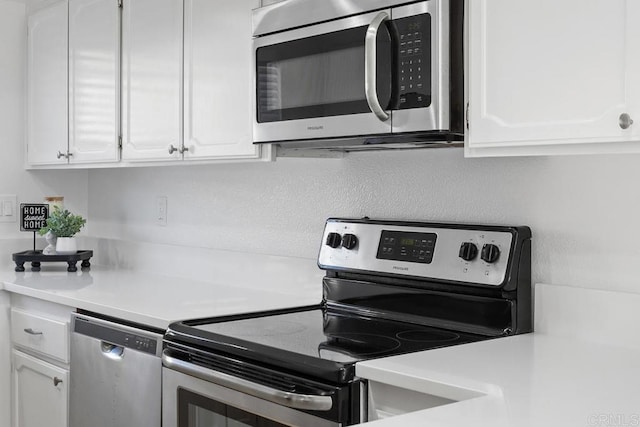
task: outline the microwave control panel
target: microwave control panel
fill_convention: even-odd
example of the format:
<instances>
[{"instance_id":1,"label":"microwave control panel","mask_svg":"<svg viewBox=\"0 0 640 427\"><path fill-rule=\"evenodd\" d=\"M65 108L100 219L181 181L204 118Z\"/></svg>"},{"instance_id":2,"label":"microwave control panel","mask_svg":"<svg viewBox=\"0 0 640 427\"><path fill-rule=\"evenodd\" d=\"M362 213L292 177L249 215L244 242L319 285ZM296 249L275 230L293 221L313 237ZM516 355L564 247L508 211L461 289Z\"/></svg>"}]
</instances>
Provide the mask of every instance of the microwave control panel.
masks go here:
<instances>
[{"instance_id":1,"label":"microwave control panel","mask_svg":"<svg viewBox=\"0 0 640 427\"><path fill-rule=\"evenodd\" d=\"M394 110L428 107L431 103L431 14L421 14L392 20L392 31L397 47L396 54L397 74L394 101Z\"/></svg>"}]
</instances>

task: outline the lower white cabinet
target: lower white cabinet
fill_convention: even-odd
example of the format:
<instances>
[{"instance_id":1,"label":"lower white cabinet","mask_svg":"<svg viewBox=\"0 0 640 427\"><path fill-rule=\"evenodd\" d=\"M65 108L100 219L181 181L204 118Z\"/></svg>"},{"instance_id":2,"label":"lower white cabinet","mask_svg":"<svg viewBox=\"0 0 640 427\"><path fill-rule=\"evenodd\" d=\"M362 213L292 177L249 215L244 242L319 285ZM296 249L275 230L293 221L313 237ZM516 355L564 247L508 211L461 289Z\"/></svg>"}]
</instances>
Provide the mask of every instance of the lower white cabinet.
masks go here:
<instances>
[{"instance_id":1,"label":"lower white cabinet","mask_svg":"<svg viewBox=\"0 0 640 427\"><path fill-rule=\"evenodd\" d=\"M72 308L11 293L11 308L6 310L10 312L11 362L11 401L12 427L68 427L69 401L69 353L70 319Z\"/></svg>"},{"instance_id":2,"label":"lower white cabinet","mask_svg":"<svg viewBox=\"0 0 640 427\"><path fill-rule=\"evenodd\" d=\"M21 352L14 349L12 353L13 369L13 427L68 427L68 384L69 370L61 368Z\"/></svg>"},{"instance_id":3,"label":"lower white cabinet","mask_svg":"<svg viewBox=\"0 0 640 427\"><path fill-rule=\"evenodd\" d=\"M10 319L9 314L10 301L8 293L0 290L0 427L9 427L11 415L10 405L11 387L10 372L11 374L10 349L10 328L9 323Z\"/></svg>"}]
</instances>

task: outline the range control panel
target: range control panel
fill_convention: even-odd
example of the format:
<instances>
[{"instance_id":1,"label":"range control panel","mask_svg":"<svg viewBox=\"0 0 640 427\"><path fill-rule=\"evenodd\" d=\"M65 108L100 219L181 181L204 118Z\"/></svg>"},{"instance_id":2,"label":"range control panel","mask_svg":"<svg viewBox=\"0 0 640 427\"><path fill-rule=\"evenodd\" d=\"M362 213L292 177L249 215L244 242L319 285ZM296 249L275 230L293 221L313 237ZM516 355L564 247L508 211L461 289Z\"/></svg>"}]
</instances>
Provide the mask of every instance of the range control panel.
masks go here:
<instances>
[{"instance_id":1,"label":"range control panel","mask_svg":"<svg viewBox=\"0 0 640 427\"><path fill-rule=\"evenodd\" d=\"M504 231L496 231L497 227L488 226L450 225L423 223L404 223L392 222L386 223L381 221L330 219L326 224L317 264L324 269L347 270L408 276L427 279L436 279L492 286L500 286L504 282L512 248L513 234L508 227L503 227Z\"/></svg>"}]
</instances>

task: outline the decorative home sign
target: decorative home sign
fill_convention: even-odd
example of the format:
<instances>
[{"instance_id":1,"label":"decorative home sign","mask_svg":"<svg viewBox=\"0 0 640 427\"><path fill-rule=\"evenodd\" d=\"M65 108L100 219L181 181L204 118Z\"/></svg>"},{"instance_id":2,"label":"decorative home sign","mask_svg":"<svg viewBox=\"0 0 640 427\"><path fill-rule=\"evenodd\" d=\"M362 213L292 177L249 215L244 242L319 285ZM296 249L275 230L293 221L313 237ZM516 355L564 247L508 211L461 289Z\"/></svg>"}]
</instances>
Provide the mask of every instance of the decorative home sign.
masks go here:
<instances>
[{"instance_id":1,"label":"decorative home sign","mask_svg":"<svg viewBox=\"0 0 640 427\"><path fill-rule=\"evenodd\" d=\"M33 251L36 252L36 232L46 225L49 212L49 204L20 204L20 221L21 231L29 231L33 232Z\"/></svg>"},{"instance_id":2,"label":"decorative home sign","mask_svg":"<svg viewBox=\"0 0 640 427\"><path fill-rule=\"evenodd\" d=\"M36 232L45 227L49 213L49 204L20 204L21 227L21 231L29 231Z\"/></svg>"}]
</instances>

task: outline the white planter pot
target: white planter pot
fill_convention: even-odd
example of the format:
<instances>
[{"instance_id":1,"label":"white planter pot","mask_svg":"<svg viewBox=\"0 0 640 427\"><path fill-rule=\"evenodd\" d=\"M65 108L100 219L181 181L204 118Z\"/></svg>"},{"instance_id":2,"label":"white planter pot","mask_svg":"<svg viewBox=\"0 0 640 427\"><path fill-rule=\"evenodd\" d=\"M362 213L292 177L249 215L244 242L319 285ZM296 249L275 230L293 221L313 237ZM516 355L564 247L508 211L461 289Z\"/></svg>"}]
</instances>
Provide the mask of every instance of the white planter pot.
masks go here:
<instances>
[{"instance_id":1,"label":"white planter pot","mask_svg":"<svg viewBox=\"0 0 640 427\"><path fill-rule=\"evenodd\" d=\"M77 253L77 245L75 237L58 237L56 243L56 253L59 255L68 255Z\"/></svg>"}]
</instances>

